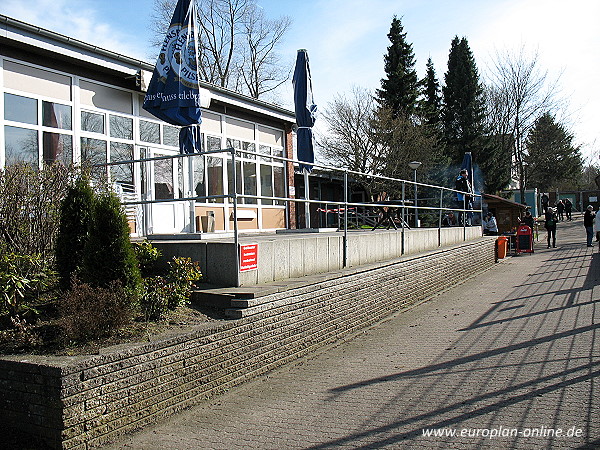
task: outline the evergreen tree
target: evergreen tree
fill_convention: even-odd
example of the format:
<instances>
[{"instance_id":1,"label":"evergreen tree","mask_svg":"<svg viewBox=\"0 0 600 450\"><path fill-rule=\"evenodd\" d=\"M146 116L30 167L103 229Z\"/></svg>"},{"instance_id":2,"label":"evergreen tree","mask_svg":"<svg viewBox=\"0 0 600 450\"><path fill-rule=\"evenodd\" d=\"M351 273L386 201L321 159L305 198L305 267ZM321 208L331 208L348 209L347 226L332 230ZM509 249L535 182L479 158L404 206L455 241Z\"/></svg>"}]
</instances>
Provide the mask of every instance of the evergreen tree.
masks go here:
<instances>
[{"instance_id":1,"label":"evergreen tree","mask_svg":"<svg viewBox=\"0 0 600 450\"><path fill-rule=\"evenodd\" d=\"M86 177L80 175L69 189L61 204L59 231L55 248L56 264L61 288L65 290L70 289L71 278L81 267L85 246L88 236L88 230L92 215L94 196L93 192Z\"/></svg>"},{"instance_id":2,"label":"evergreen tree","mask_svg":"<svg viewBox=\"0 0 600 450\"><path fill-rule=\"evenodd\" d=\"M419 82L417 73L415 69L415 59L412 45L406 41L406 36L400 19L394 16L388 36L391 43L384 58L385 65L384 67L387 78L381 80L381 89L377 90L378 101L382 107L390 108L395 118L401 115L412 117L416 109Z\"/></svg>"},{"instance_id":3,"label":"evergreen tree","mask_svg":"<svg viewBox=\"0 0 600 450\"><path fill-rule=\"evenodd\" d=\"M423 124L435 131L439 131L441 124L441 106L440 87L431 58L429 58L427 62L426 76L420 81L421 91L421 97L418 103L418 107L419 115Z\"/></svg>"},{"instance_id":4,"label":"evergreen tree","mask_svg":"<svg viewBox=\"0 0 600 450\"><path fill-rule=\"evenodd\" d=\"M582 172L582 161L579 148L573 146L573 136L560 124L556 122L554 117L547 112L538 118L528 136L526 141L527 153L525 160L527 167L526 179L528 187L537 187L542 191L547 191L564 185L577 186L576 182Z\"/></svg>"},{"instance_id":5,"label":"evergreen tree","mask_svg":"<svg viewBox=\"0 0 600 450\"><path fill-rule=\"evenodd\" d=\"M471 51L466 38L459 39L456 35L451 44L447 71L445 75L445 85L442 89L443 99L442 119L443 123L443 131L447 154L456 165L462 161L465 152L471 152L476 163L482 161L486 155L482 154L481 141L483 135L484 103L483 90L479 80L478 72L473 55Z\"/></svg>"},{"instance_id":6,"label":"evergreen tree","mask_svg":"<svg viewBox=\"0 0 600 450\"><path fill-rule=\"evenodd\" d=\"M137 261L130 240L130 231L127 219L116 194L109 192L96 199L94 207L92 220L90 224L89 235L84 250L82 277L83 281L98 287L109 287L112 282L118 280L131 294L135 292L140 283L140 274Z\"/></svg>"}]
</instances>

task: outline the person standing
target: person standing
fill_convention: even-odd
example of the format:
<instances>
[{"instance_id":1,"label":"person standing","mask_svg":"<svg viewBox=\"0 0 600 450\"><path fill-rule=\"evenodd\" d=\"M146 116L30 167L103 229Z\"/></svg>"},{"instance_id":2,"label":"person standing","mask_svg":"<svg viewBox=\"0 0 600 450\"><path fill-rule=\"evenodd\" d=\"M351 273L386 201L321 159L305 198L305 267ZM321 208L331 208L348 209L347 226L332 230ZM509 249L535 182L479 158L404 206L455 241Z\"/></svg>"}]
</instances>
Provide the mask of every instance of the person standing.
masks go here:
<instances>
[{"instance_id":1,"label":"person standing","mask_svg":"<svg viewBox=\"0 0 600 450\"><path fill-rule=\"evenodd\" d=\"M528 210L527 210L521 222L528 226L533 230L534 230L534 219L530 211Z\"/></svg>"},{"instance_id":2,"label":"person standing","mask_svg":"<svg viewBox=\"0 0 600 450\"><path fill-rule=\"evenodd\" d=\"M564 219L564 212L565 206L562 200L562 199L558 201L556 205L557 212L557 216L560 221L563 221Z\"/></svg>"},{"instance_id":3,"label":"person standing","mask_svg":"<svg viewBox=\"0 0 600 450\"><path fill-rule=\"evenodd\" d=\"M584 214L584 226L586 231L587 247L592 247L594 220L596 216L593 209L593 205L588 205L588 206Z\"/></svg>"},{"instance_id":4,"label":"person standing","mask_svg":"<svg viewBox=\"0 0 600 450\"><path fill-rule=\"evenodd\" d=\"M547 194L545 193L543 193L541 197L541 202L543 213L546 214L548 210L549 202L549 198Z\"/></svg>"},{"instance_id":5,"label":"person standing","mask_svg":"<svg viewBox=\"0 0 600 450\"><path fill-rule=\"evenodd\" d=\"M552 247L556 249L556 233L557 217L555 213L553 208L549 207L545 215L545 227L547 231L547 238L548 248L550 248L552 243Z\"/></svg>"},{"instance_id":6,"label":"person standing","mask_svg":"<svg viewBox=\"0 0 600 450\"><path fill-rule=\"evenodd\" d=\"M472 197L473 190L471 184L468 179L468 172L466 169L462 169L459 174L455 182L455 190L459 191L461 192L457 192L457 205L459 209L473 210L473 195ZM467 217L466 224L465 223L465 215L463 211L459 215L459 222L463 225L470 225L472 213L468 212Z\"/></svg>"},{"instance_id":7,"label":"person standing","mask_svg":"<svg viewBox=\"0 0 600 450\"><path fill-rule=\"evenodd\" d=\"M599 247L600 245L600 214L597 213L595 219L595 225L596 237L596 241L599 242Z\"/></svg>"},{"instance_id":8,"label":"person standing","mask_svg":"<svg viewBox=\"0 0 600 450\"><path fill-rule=\"evenodd\" d=\"M484 235L489 235L494 236L498 235L498 229L496 220L492 214L491 212L488 212L485 217L484 219L483 230Z\"/></svg>"},{"instance_id":9,"label":"person standing","mask_svg":"<svg viewBox=\"0 0 600 450\"><path fill-rule=\"evenodd\" d=\"M572 208L573 206L571 202L567 197L564 201L565 209L565 213L567 221L571 221L572 219Z\"/></svg>"}]
</instances>

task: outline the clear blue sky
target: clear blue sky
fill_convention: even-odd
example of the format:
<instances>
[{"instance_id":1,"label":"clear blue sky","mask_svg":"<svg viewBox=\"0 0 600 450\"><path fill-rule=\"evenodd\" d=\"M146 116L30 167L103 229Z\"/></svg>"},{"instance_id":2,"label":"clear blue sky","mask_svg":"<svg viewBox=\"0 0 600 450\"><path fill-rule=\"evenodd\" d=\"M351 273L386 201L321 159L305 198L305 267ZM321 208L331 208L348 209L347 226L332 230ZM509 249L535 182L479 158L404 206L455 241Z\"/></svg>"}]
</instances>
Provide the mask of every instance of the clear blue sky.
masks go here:
<instances>
[{"instance_id":1,"label":"clear blue sky","mask_svg":"<svg viewBox=\"0 0 600 450\"><path fill-rule=\"evenodd\" d=\"M600 153L598 134L600 122L600 59L598 55L600 47L600 0L434 0L256 0L270 18L287 15L293 19L293 25L282 47L283 58L293 67L297 48L306 48L309 53L316 102L323 107L336 95L349 92L353 86L376 89L383 75L383 56L389 43L387 37L392 17L396 15L401 18L417 59L417 69L422 76L428 56L432 58L439 79L443 80L451 40L455 35L467 37L483 78L497 52L517 52L523 47L528 54L538 51L540 67L548 71L548 79L560 78L561 96L570 102L562 119L571 129L586 156L593 156L596 163ZM0 13L45 28L115 51L152 62L150 56L154 51L150 46L151 33L149 27L154 0L3 0L0 5ZM291 85L281 93L284 106L292 108Z\"/></svg>"}]
</instances>

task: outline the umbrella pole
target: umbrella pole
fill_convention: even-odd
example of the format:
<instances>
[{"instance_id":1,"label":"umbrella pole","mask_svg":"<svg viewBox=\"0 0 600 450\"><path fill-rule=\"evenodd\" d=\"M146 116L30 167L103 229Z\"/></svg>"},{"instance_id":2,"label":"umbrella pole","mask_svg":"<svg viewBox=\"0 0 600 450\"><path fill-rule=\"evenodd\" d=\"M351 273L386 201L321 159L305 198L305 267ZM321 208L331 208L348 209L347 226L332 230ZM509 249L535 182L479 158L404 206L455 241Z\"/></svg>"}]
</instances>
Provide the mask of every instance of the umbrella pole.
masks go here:
<instances>
[{"instance_id":1,"label":"umbrella pole","mask_svg":"<svg viewBox=\"0 0 600 450\"><path fill-rule=\"evenodd\" d=\"M195 197L194 178L194 156L187 156L188 164L188 175L189 193L189 197ZM191 199L189 203L190 209L189 214L190 212L189 221L190 219L189 232L192 233L196 233L195 212L195 200Z\"/></svg>"},{"instance_id":2,"label":"umbrella pole","mask_svg":"<svg viewBox=\"0 0 600 450\"><path fill-rule=\"evenodd\" d=\"M304 176L305 196L305 200L307 200L305 203L305 228L310 228L310 204L308 200L310 199L309 192L309 173L307 169L303 169Z\"/></svg>"}]
</instances>

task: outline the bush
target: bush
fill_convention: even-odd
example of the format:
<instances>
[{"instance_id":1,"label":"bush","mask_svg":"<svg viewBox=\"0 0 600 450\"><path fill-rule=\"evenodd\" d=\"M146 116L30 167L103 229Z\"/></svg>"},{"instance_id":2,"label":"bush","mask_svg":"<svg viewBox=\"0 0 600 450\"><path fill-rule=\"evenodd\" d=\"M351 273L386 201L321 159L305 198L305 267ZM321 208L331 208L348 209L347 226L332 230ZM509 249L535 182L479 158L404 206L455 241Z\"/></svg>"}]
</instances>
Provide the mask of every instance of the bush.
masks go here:
<instances>
[{"instance_id":1,"label":"bush","mask_svg":"<svg viewBox=\"0 0 600 450\"><path fill-rule=\"evenodd\" d=\"M70 287L71 277L80 270L84 252L84 248L88 238L89 226L92 218L94 198L94 194L86 177L80 176L70 188L61 204L59 228L55 251L57 269L59 276L61 289L66 290Z\"/></svg>"},{"instance_id":2,"label":"bush","mask_svg":"<svg viewBox=\"0 0 600 450\"><path fill-rule=\"evenodd\" d=\"M53 259L55 241L58 233L61 201L65 196L73 173L72 168L66 168L60 164L46 165L41 171L27 164L18 164L9 166L0 171L0 243L13 252L20 255L39 255L49 262Z\"/></svg>"},{"instance_id":3,"label":"bush","mask_svg":"<svg viewBox=\"0 0 600 450\"><path fill-rule=\"evenodd\" d=\"M71 290L65 293L59 303L60 325L67 340L80 342L109 336L120 327L130 322L132 314L130 301L123 287L119 281L112 281L105 287L97 287L82 283L75 278L73 281Z\"/></svg>"},{"instance_id":4,"label":"bush","mask_svg":"<svg viewBox=\"0 0 600 450\"><path fill-rule=\"evenodd\" d=\"M53 272L49 269L45 260L39 255L28 256L11 253L0 253L0 290L1 298L0 309L8 312L11 318L16 319L23 313L31 311L35 312L33 305L39 295L40 291L48 286L51 282L53 278Z\"/></svg>"},{"instance_id":5,"label":"bush","mask_svg":"<svg viewBox=\"0 0 600 450\"><path fill-rule=\"evenodd\" d=\"M140 274L137 261L130 240L130 231L127 219L117 196L113 193L104 193L95 202L89 230L89 236L84 247L84 255L81 276L84 282L100 287L107 287L114 281L119 280L130 296L136 293L140 285Z\"/></svg>"},{"instance_id":6,"label":"bush","mask_svg":"<svg viewBox=\"0 0 600 450\"><path fill-rule=\"evenodd\" d=\"M133 245L134 252L138 261L141 274L144 277L155 275L157 271L156 263L162 253L148 241L144 240L145 241L135 242Z\"/></svg>"},{"instance_id":7,"label":"bush","mask_svg":"<svg viewBox=\"0 0 600 450\"><path fill-rule=\"evenodd\" d=\"M144 279L143 290L140 300L140 305L146 320L161 320L169 310L174 310L178 307L188 305L194 282L201 279L201 275L198 264L190 259L191 258L175 258L169 263L169 270L166 276L157 276Z\"/></svg>"}]
</instances>

